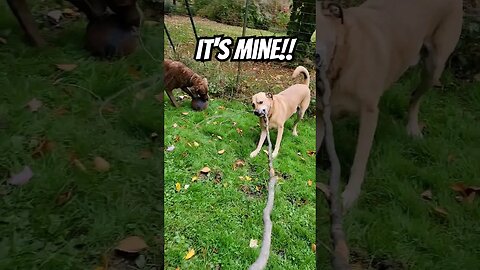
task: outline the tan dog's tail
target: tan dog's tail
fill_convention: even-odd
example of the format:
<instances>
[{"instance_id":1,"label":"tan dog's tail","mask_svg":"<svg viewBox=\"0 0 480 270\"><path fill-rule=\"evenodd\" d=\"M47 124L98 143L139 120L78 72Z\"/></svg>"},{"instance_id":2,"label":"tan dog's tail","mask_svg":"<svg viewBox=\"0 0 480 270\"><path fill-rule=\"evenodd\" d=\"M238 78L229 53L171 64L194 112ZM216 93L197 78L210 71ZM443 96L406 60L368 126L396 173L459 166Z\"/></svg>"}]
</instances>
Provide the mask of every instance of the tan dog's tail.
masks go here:
<instances>
[{"instance_id":1,"label":"tan dog's tail","mask_svg":"<svg viewBox=\"0 0 480 270\"><path fill-rule=\"evenodd\" d=\"M305 67L301 66L298 66L293 73L292 78L296 78L300 73L303 73L304 77L304 82L302 82L308 86L309 86L310 80L310 76L308 71Z\"/></svg>"}]
</instances>

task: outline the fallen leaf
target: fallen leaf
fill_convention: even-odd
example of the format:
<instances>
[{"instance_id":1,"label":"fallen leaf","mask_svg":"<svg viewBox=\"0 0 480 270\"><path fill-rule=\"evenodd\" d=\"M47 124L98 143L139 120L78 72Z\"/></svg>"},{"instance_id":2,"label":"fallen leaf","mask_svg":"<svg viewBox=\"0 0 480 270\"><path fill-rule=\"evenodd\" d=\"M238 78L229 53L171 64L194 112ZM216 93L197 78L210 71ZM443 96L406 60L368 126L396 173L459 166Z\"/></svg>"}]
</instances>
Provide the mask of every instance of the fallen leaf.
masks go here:
<instances>
[{"instance_id":1,"label":"fallen leaf","mask_svg":"<svg viewBox=\"0 0 480 270\"><path fill-rule=\"evenodd\" d=\"M211 170L209 167L205 167L201 169L200 172L204 174L208 174Z\"/></svg>"},{"instance_id":2,"label":"fallen leaf","mask_svg":"<svg viewBox=\"0 0 480 270\"><path fill-rule=\"evenodd\" d=\"M173 128L177 128L178 126L177 122L176 124L175 122L172 126Z\"/></svg>"},{"instance_id":3,"label":"fallen leaf","mask_svg":"<svg viewBox=\"0 0 480 270\"><path fill-rule=\"evenodd\" d=\"M193 144L195 147L199 147L200 144L198 142L194 141Z\"/></svg>"},{"instance_id":4,"label":"fallen leaf","mask_svg":"<svg viewBox=\"0 0 480 270\"><path fill-rule=\"evenodd\" d=\"M93 159L95 170L99 172L106 172L110 170L110 166L109 162L107 162L104 158L97 156Z\"/></svg>"},{"instance_id":5,"label":"fallen leaf","mask_svg":"<svg viewBox=\"0 0 480 270\"><path fill-rule=\"evenodd\" d=\"M176 135L174 138L174 142L179 142L181 138L179 135Z\"/></svg>"},{"instance_id":6,"label":"fallen leaf","mask_svg":"<svg viewBox=\"0 0 480 270\"><path fill-rule=\"evenodd\" d=\"M144 240L141 238L137 236L131 236L126 238L119 242L115 249L116 250L128 253L138 253L148 247Z\"/></svg>"},{"instance_id":7,"label":"fallen leaf","mask_svg":"<svg viewBox=\"0 0 480 270\"><path fill-rule=\"evenodd\" d=\"M186 260L188 260L192 258L195 254L195 251L192 247L191 250L190 248L184 258Z\"/></svg>"},{"instance_id":8,"label":"fallen leaf","mask_svg":"<svg viewBox=\"0 0 480 270\"><path fill-rule=\"evenodd\" d=\"M186 190L191 186L189 184L185 184L184 187L185 191Z\"/></svg>"},{"instance_id":9,"label":"fallen leaf","mask_svg":"<svg viewBox=\"0 0 480 270\"><path fill-rule=\"evenodd\" d=\"M447 162L450 163L451 163L456 159L455 155L451 154L449 154L447 158Z\"/></svg>"},{"instance_id":10,"label":"fallen leaf","mask_svg":"<svg viewBox=\"0 0 480 270\"><path fill-rule=\"evenodd\" d=\"M34 158L38 158L43 156L47 153L51 151L52 151L55 146L55 143L46 139L44 139L40 141L40 142L33 152L32 153L32 157Z\"/></svg>"},{"instance_id":11,"label":"fallen leaf","mask_svg":"<svg viewBox=\"0 0 480 270\"><path fill-rule=\"evenodd\" d=\"M58 108L53 111L53 114L56 116L61 116L69 112L67 108L66 110L66 108L62 106Z\"/></svg>"},{"instance_id":12,"label":"fallen leaf","mask_svg":"<svg viewBox=\"0 0 480 270\"><path fill-rule=\"evenodd\" d=\"M235 126L237 125L237 122L233 122L232 125Z\"/></svg>"},{"instance_id":13,"label":"fallen leaf","mask_svg":"<svg viewBox=\"0 0 480 270\"><path fill-rule=\"evenodd\" d=\"M181 184L177 182L175 185L175 189L178 193L181 189Z\"/></svg>"},{"instance_id":14,"label":"fallen leaf","mask_svg":"<svg viewBox=\"0 0 480 270\"><path fill-rule=\"evenodd\" d=\"M84 165L81 161L77 159L73 159L72 161L75 166L82 171L85 172L87 171L85 166Z\"/></svg>"},{"instance_id":15,"label":"fallen leaf","mask_svg":"<svg viewBox=\"0 0 480 270\"><path fill-rule=\"evenodd\" d=\"M141 75L138 69L134 67L130 66L127 71L128 73L133 79L138 80L141 78Z\"/></svg>"},{"instance_id":16,"label":"fallen leaf","mask_svg":"<svg viewBox=\"0 0 480 270\"><path fill-rule=\"evenodd\" d=\"M146 91L144 90L140 90L142 91L138 91L135 95L135 98L138 100L143 100L145 99Z\"/></svg>"},{"instance_id":17,"label":"fallen leaf","mask_svg":"<svg viewBox=\"0 0 480 270\"><path fill-rule=\"evenodd\" d=\"M24 166L24 168L19 173L12 175L10 179L7 182L12 185L19 186L25 185L26 184L30 181L33 176L33 173L30 167L28 166Z\"/></svg>"},{"instance_id":18,"label":"fallen leaf","mask_svg":"<svg viewBox=\"0 0 480 270\"><path fill-rule=\"evenodd\" d=\"M308 180L307 182L308 186L312 186L312 180Z\"/></svg>"},{"instance_id":19,"label":"fallen leaf","mask_svg":"<svg viewBox=\"0 0 480 270\"><path fill-rule=\"evenodd\" d=\"M42 101L39 100L35 98L31 99L26 105L29 109L31 112L35 112L39 110L43 105Z\"/></svg>"},{"instance_id":20,"label":"fallen leaf","mask_svg":"<svg viewBox=\"0 0 480 270\"><path fill-rule=\"evenodd\" d=\"M249 245L250 248L258 248L258 240L254 239L251 239Z\"/></svg>"},{"instance_id":21,"label":"fallen leaf","mask_svg":"<svg viewBox=\"0 0 480 270\"><path fill-rule=\"evenodd\" d=\"M223 106L219 106L218 109L221 110L225 110L225 107Z\"/></svg>"},{"instance_id":22,"label":"fallen leaf","mask_svg":"<svg viewBox=\"0 0 480 270\"><path fill-rule=\"evenodd\" d=\"M0 37L0 43L5 44L7 44L7 40L4 38Z\"/></svg>"},{"instance_id":23,"label":"fallen leaf","mask_svg":"<svg viewBox=\"0 0 480 270\"><path fill-rule=\"evenodd\" d=\"M225 149L221 149L223 150L219 150L217 153L221 155L225 153Z\"/></svg>"},{"instance_id":24,"label":"fallen leaf","mask_svg":"<svg viewBox=\"0 0 480 270\"><path fill-rule=\"evenodd\" d=\"M432 200L432 194L431 190L426 190L421 194L421 198L422 198L426 200Z\"/></svg>"},{"instance_id":25,"label":"fallen leaf","mask_svg":"<svg viewBox=\"0 0 480 270\"><path fill-rule=\"evenodd\" d=\"M135 260L135 264L138 268L142 269L144 268L146 264L146 260L144 255L139 255Z\"/></svg>"},{"instance_id":26,"label":"fallen leaf","mask_svg":"<svg viewBox=\"0 0 480 270\"><path fill-rule=\"evenodd\" d=\"M263 151L268 157L268 151L264 149Z\"/></svg>"},{"instance_id":27,"label":"fallen leaf","mask_svg":"<svg viewBox=\"0 0 480 270\"><path fill-rule=\"evenodd\" d=\"M62 11L62 13L68 15L73 16L78 12L76 12L73 10L69 8L64 8Z\"/></svg>"},{"instance_id":28,"label":"fallen leaf","mask_svg":"<svg viewBox=\"0 0 480 270\"><path fill-rule=\"evenodd\" d=\"M56 204L59 206L61 206L68 202L71 198L73 193L72 193L71 189L70 191L65 192L59 195L56 199Z\"/></svg>"},{"instance_id":29,"label":"fallen leaf","mask_svg":"<svg viewBox=\"0 0 480 270\"><path fill-rule=\"evenodd\" d=\"M74 64L56 64L56 66L59 70L66 71L72 71L78 67L78 65Z\"/></svg>"},{"instance_id":30,"label":"fallen leaf","mask_svg":"<svg viewBox=\"0 0 480 270\"><path fill-rule=\"evenodd\" d=\"M54 11L49 11L47 14L47 16L51 19L56 23L58 23L62 16L62 11L58 10L52 10Z\"/></svg>"},{"instance_id":31,"label":"fallen leaf","mask_svg":"<svg viewBox=\"0 0 480 270\"><path fill-rule=\"evenodd\" d=\"M311 248L313 252L316 252L316 244L312 243Z\"/></svg>"},{"instance_id":32,"label":"fallen leaf","mask_svg":"<svg viewBox=\"0 0 480 270\"><path fill-rule=\"evenodd\" d=\"M472 192L467 196L466 201L466 202L471 203L469 204L473 203L474 200L476 196L476 192Z\"/></svg>"},{"instance_id":33,"label":"fallen leaf","mask_svg":"<svg viewBox=\"0 0 480 270\"><path fill-rule=\"evenodd\" d=\"M241 135L243 135L243 130L239 128L236 128L236 132Z\"/></svg>"},{"instance_id":34,"label":"fallen leaf","mask_svg":"<svg viewBox=\"0 0 480 270\"><path fill-rule=\"evenodd\" d=\"M220 136L218 136L216 137L220 140L224 139Z\"/></svg>"},{"instance_id":35,"label":"fallen leaf","mask_svg":"<svg viewBox=\"0 0 480 270\"><path fill-rule=\"evenodd\" d=\"M198 180L198 176L193 176L191 180L193 182L197 181Z\"/></svg>"},{"instance_id":36,"label":"fallen leaf","mask_svg":"<svg viewBox=\"0 0 480 270\"><path fill-rule=\"evenodd\" d=\"M176 267L175 270L181 270L180 267Z\"/></svg>"},{"instance_id":37,"label":"fallen leaf","mask_svg":"<svg viewBox=\"0 0 480 270\"><path fill-rule=\"evenodd\" d=\"M168 146L166 150L168 152L172 152L175 148L175 146L173 145L169 146Z\"/></svg>"},{"instance_id":38,"label":"fallen leaf","mask_svg":"<svg viewBox=\"0 0 480 270\"><path fill-rule=\"evenodd\" d=\"M237 170L236 169L244 166L245 165L245 161L240 159L237 159L233 165L233 170Z\"/></svg>"},{"instance_id":39,"label":"fallen leaf","mask_svg":"<svg viewBox=\"0 0 480 270\"><path fill-rule=\"evenodd\" d=\"M448 212L443 208L439 207L434 207L434 209L435 213L436 213L441 216L443 217L447 217L448 216Z\"/></svg>"},{"instance_id":40,"label":"fallen leaf","mask_svg":"<svg viewBox=\"0 0 480 270\"><path fill-rule=\"evenodd\" d=\"M143 159L148 159L152 157L153 155L153 153L148 149L143 149L139 154L140 158Z\"/></svg>"},{"instance_id":41,"label":"fallen leaf","mask_svg":"<svg viewBox=\"0 0 480 270\"><path fill-rule=\"evenodd\" d=\"M311 150L307 150L307 155L313 157L311 156L315 156L315 151Z\"/></svg>"},{"instance_id":42,"label":"fallen leaf","mask_svg":"<svg viewBox=\"0 0 480 270\"><path fill-rule=\"evenodd\" d=\"M323 183L319 182L316 183L316 188L320 189L324 194L327 200L330 200L330 190L328 186Z\"/></svg>"},{"instance_id":43,"label":"fallen leaf","mask_svg":"<svg viewBox=\"0 0 480 270\"><path fill-rule=\"evenodd\" d=\"M188 115L190 113L186 112L182 112L182 115Z\"/></svg>"},{"instance_id":44,"label":"fallen leaf","mask_svg":"<svg viewBox=\"0 0 480 270\"><path fill-rule=\"evenodd\" d=\"M253 179L251 177L247 176L245 176L245 180L247 181L251 181Z\"/></svg>"}]
</instances>

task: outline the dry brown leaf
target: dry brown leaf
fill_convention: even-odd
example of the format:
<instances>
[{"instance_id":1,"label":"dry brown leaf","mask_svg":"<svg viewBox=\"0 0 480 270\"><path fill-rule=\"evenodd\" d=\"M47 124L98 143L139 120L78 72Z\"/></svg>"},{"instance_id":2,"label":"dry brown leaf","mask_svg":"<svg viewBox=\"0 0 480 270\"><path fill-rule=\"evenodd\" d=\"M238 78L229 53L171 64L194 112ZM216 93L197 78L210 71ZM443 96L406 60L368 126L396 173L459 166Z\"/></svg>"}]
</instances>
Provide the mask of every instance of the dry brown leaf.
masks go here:
<instances>
[{"instance_id":1,"label":"dry brown leaf","mask_svg":"<svg viewBox=\"0 0 480 270\"><path fill-rule=\"evenodd\" d=\"M434 207L434 212L440 216L445 217L449 216L448 215L448 213L444 208L440 207Z\"/></svg>"},{"instance_id":2,"label":"dry brown leaf","mask_svg":"<svg viewBox=\"0 0 480 270\"><path fill-rule=\"evenodd\" d=\"M315 156L315 151L311 150L307 150L307 155L313 157L311 156Z\"/></svg>"},{"instance_id":3,"label":"dry brown leaf","mask_svg":"<svg viewBox=\"0 0 480 270\"><path fill-rule=\"evenodd\" d=\"M193 144L195 147L199 147L200 144L198 142L194 141Z\"/></svg>"},{"instance_id":4,"label":"dry brown leaf","mask_svg":"<svg viewBox=\"0 0 480 270\"><path fill-rule=\"evenodd\" d=\"M177 143L181 140L181 137L178 135L177 134L174 138L174 142Z\"/></svg>"},{"instance_id":5,"label":"dry brown leaf","mask_svg":"<svg viewBox=\"0 0 480 270\"><path fill-rule=\"evenodd\" d=\"M56 66L59 70L66 71L71 71L77 68L77 65L75 64L56 64Z\"/></svg>"},{"instance_id":6,"label":"dry brown leaf","mask_svg":"<svg viewBox=\"0 0 480 270\"><path fill-rule=\"evenodd\" d=\"M4 38L0 37L0 43L3 44L7 44L7 40Z\"/></svg>"},{"instance_id":7,"label":"dry brown leaf","mask_svg":"<svg viewBox=\"0 0 480 270\"><path fill-rule=\"evenodd\" d=\"M133 79L138 80L141 78L141 74L137 68L130 66L127 71L128 73Z\"/></svg>"},{"instance_id":8,"label":"dry brown leaf","mask_svg":"<svg viewBox=\"0 0 480 270\"><path fill-rule=\"evenodd\" d=\"M53 114L56 116L60 116L64 115L69 112L69 110L62 106L58 108L53 111Z\"/></svg>"},{"instance_id":9,"label":"dry brown leaf","mask_svg":"<svg viewBox=\"0 0 480 270\"><path fill-rule=\"evenodd\" d=\"M88 171L87 170L83 163L79 160L75 158L75 159L72 160L72 163L79 169L84 172Z\"/></svg>"},{"instance_id":10,"label":"dry brown leaf","mask_svg":"<svg viewBox=\"0 0 480 270\"><path fill-rule=\"evenodd\" d=\"M201 169L200 172L204 174L208 174L211 170L209 167L205 167Z\"/></svg>"},{"instance_id":11,"label":"dry brown leaf","mask_svg":"<svg viewBox=\"0 0 480 270\"><path fill-rule=\"evenodd\" d=\"M68 191L63 193L59 195L56 199L56 204L59 206L61 206L68 202L72 197L72 193L73 194L71 190Z\"/></svg>"},{"instance_id":12,"label":"dry brown leaf","mask_svg":"<svg viewBox=\"0 0 480 270\"><path fill-rule=\"evenodd\" d=\"M258 248L258 240L256 239L251 239L249 245L250 248Z\"/></svg>"},{"instance_id":13,"label":"dry brown leaf","mask_svg":"<svg viewBox=\"0 0 480 270\"><path fill-rule=\"evenodd\" d=\"M217 153L221 155L225 153L225 149L221 149L223 150L219 150Z\"/></svg>"},{"instance_id":14,"label":"dry brown leaf","mask_svg":"<svg viewBox=\"0 0 480 270\"><path fill-rule=\"evenodd\" d=\"M43 105L42 101L39 100L35 98L31 99L26 105L29 109L31 112L35 112L39 110Z\"/></svg>"},{"instance_id":15,"label":"dry brown leaf","mask_svg":"<svg viewBox=\"0 0 480 270\"><path fill-rule=\"evenodd\" d=\"M225 110L225 107L223 106L219 106L218 109L221 110Z\"/></svg>"},{"instance_id":16,"label":"dry brown leaf","mask_svg":"<svg viewBox=\"0 0 480 270\"><path fill-rule=\"evenodd\" d=\"M316 252L316 244L312 243L311 248L313 252Z\"/></svg>"},{"instance_id":17,"label":"dry brown leaf","mask_svg":"<svg viewBox=\"0 0 480 270\"><path fill-rule=\"evenodd\" d=\"M93 159L95 170L99 172L106 172L110 170L110 166L109 162L107 162L104 158L97 156Z\"/></svg>"},{"instance_id":18,"label":"dry brown leaf","mask_svg":"<svg viewBox=\"0 0 480 270\"><path fill-rule=\"evenodd\" d=\"M55 143L46 139L42 139L38 145L34 150L32 153L32 157L34 158L38 158L44 156L46 153L51 152L54 148L55 147Z\"/></svg>"},{"instance_id":19,"label":"dry brown leaf","mask_svg":"<svg viewBox=\"0 0 480 270\"><path fill-rule=\"evenodd\" d=\"M153 155L153 153L148 149L143 149L139 154L140 158L143 159L148 159L152 157Z\"/></svg>"},{"instance_id":20,"label":"dry brown leaf","mask_svg":"<svg viewBox=\"0 0 480 270\"><path fill-rule=\"evenodd\" d=\"M192 258L195 254L195 251L192 247L191 250L190 248L184 258L186 260L188 260Z\"/></svg>"},{"instance_id":21,"label":"dry brown leaf","mask_svg":"<svg viewBox=\"0 0 480 270\"><path fill-rule=\"evenodd\" d=\"M241 135L243 135L243 130L239 128L236 128L236 132Z\"/></svg>"},{"instance_id":22,"label":"dry brown leaf","mask_svg":"<svg viewBox=\"0 0 480 270\"><path fill-rule=\"evenodd\" d=\"M172 126L173 128L177 128L178 126L177 122L176 124L175 122Z\"/></svg>"},{"instance_id":23,"label":"dry brown leaf","mask_svg":"<svg viewBox=\"0 0 480 270\"><path fill-rule=\"evenodd\" d=\"M312 186L312 180L308 180L307 182L308 186Z\"/></svg>"},{"instance_id":24,"label":"dry brown leaf","mask_svg":"<svg viewBox=\"0 0 480 270\"><path fill-rule=\"evenodd\" d=\"M431 190L425 190L422 194L421 192L421 197L426 200L432 200L433 195L432 194Z\"/></svg>"},{"instance_id":25,"label":"dry brown leaf","mask_svg":"<svg viewBox=\"0 0 480 270\"><path fill-rule=\"evenodd\" d=\"M236 169L244 166L245 165L245 161L240 159L237 159L233 165L233 170L237 170Z\"/></svg>"},{"instance_id":26,"label":"dry brown leaf","mask_svg":"<svg viewBox=\"0 0 480 270\"><path fill-rule=\"evenodd\" d=\"M115 249L119 251L130 253L138 253L148 247L144 240L141 238L137 236L131 236L126 238L119 242Z\"/></svg>"},{"instance_id":27,"label":"dry brown leaf","mask_svg":"<svg viewBox=\"0 0 480 270\"><path fill-rule=\"evenodd\" d=\"M182 112L182 115L188 115L190 113L186 112Z\"/></svg>"},{"instance_id":28,"label":"dry brown leaf","mask_svg":"<svg viewBox=\"0 0 480 270\"><path fill-rule=\"evenodd\" d=\"M471 204L471 202L472 204L476 196L476 192L471 192L466 198L465 202L466 200L466 202Z\"/></svg>"}]
</instances>

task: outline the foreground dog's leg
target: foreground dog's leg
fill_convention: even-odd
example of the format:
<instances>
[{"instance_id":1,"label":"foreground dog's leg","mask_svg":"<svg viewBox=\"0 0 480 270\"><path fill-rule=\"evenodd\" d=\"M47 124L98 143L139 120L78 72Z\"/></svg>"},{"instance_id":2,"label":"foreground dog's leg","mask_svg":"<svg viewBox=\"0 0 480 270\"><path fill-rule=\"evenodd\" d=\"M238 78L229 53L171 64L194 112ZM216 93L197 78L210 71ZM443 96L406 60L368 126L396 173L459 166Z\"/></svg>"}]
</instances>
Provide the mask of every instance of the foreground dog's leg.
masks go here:
<instances>
[{"instance_id":1,"label":"foreground dog's leg","mask_svg":"<svg viewBox=\"0 0 480 270\"><path fill-rule=\"evenodd\" d=\"M32 15L27 5L25 0L7 0L8 3L12 11L24 30L27 34L29 38L33 41L34 45L40 47L46 45L46 41L42 38L37 27L35 23Z\"/></svg>"},{"instance_id":2,"label":"foreground dog's leg","mask_svg":"<svg viewBox=\"0 0 480 270\"><path fill-rule=\"evenodd\" d=\"M279 126L278 128L278 132L276 140L275 148L272 154L272 158L275 158L278 154L279 151L282 138L284 129L284 126Z\"/></svg>"},{"instance_id":3,"label":"foreground dog's leg","mask_svg":"<svg viewBox=\"0 0 480 270\"><path fill-rule=\"evenodd\" d=\"M349 181L342 195L344 211L345 210L349 209L357 199L360 193L362 183L364 179L366 167L373 141L378 119L378 108L376 107L362 108L360 115L360 122L358 140L354 160L351 170Z\"/></svg>"},{"instance_id":4,"label":"foreground dog's leg","mask_svg":"<svg viewBox=\"0 0 480 270\"><path fill-rule=\"evenodd\" d=\"M175 98L175 96L174 98L172 91L170 91L166 90L166 92L170 100L174 106L178 108L180 106L176 103Z\"/></svg>"},{"instance_id":5,"label":"foreground dog's leg","mask_svg":"<svg viewBox=\"0 0 480 270\"><path fill-rule=\"evenodd\" d=\"M266 130L263 126L262 128L259 142L258 143L257 147L252 153L251 151L250 157L252 158L256 156L257 156L261 149L265 141L267 134Z\"/></svg>"},{"instance_id":6,"label":"foreground dog's leg","mask_svg":"<svg viewBox=\"0 0 480 270\"><path fill-rule=\"evenodd\" d=\"M319 153L324 139L325 133L325 131L323 119L320 117L317 118L316 137L316 152Z\"/></svg>"},{"instance_id":7,"label":"foreground dog's leg","mask_svg":"<svg viewBox=\"0 0 480 270\"><path fill-rule=\"evenodd\" d=\"M298 136L297 130L297 126L298 122L303 118L302 113L300 108L297 108L297 113L296 111L297 117L294 122L293 129L293 134L294 136Z\"/></svg>"}]
</instances>

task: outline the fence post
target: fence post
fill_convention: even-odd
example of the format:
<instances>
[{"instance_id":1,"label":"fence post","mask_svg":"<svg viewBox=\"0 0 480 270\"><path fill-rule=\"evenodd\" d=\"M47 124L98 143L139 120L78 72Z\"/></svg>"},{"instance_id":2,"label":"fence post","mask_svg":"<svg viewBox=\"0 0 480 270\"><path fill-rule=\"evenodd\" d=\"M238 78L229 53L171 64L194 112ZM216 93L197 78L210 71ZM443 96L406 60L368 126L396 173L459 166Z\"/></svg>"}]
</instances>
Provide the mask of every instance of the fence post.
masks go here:
<instances>
[{"instance_id":1,"label":"fence post","mask_svg":"<svg viewBox=\"0 0 480 270\"><path fill-rule=\"evenodd\" d=\"M188 0L185 0L185 4L188 12L190 21L192 25L193 30L197 41L198 41L198 36L197 34L195 25L193 20L192 15L189 4Z\"/></svg>"},{"instance_id":2,"label":"fence post","mask_svg":"<svg viewBox=\"0 0 480 270\"><path fill-rule=\"evenodd\" d=\"M243 24L242 37L244 37L246 33L247 16L248 8L248 0L245 0L245 7ZM239 60L238 64L237 75L236 83L236 87L237 93L240 89L240 79L241 67L241 63ZM230 96L233 97L234 94L232 90L232 92Z\"/></svg>"}]
</instances>

